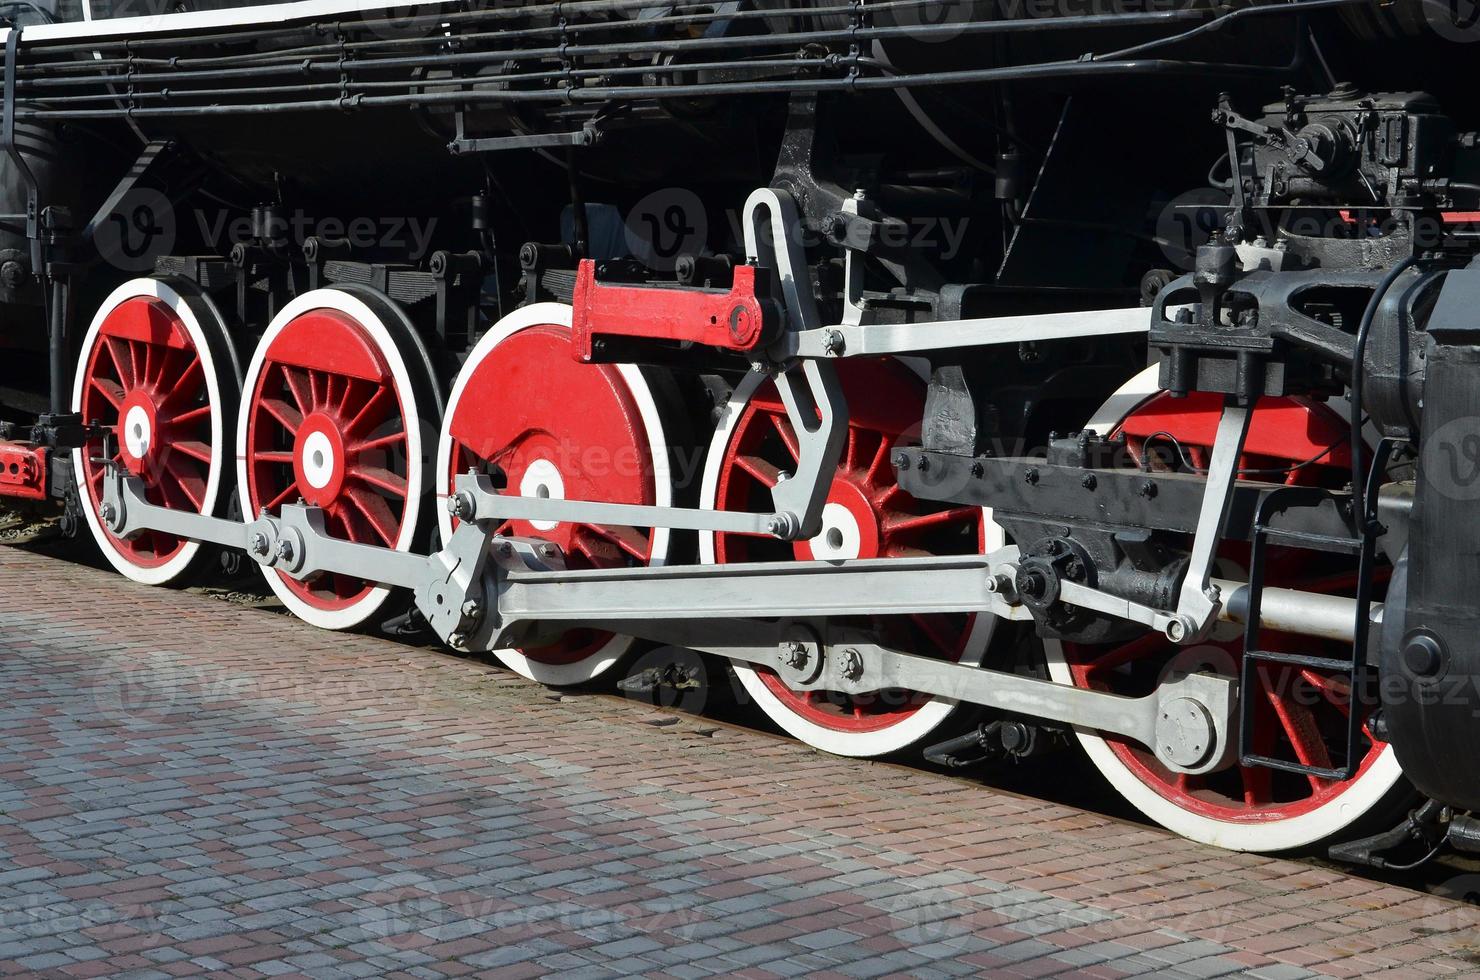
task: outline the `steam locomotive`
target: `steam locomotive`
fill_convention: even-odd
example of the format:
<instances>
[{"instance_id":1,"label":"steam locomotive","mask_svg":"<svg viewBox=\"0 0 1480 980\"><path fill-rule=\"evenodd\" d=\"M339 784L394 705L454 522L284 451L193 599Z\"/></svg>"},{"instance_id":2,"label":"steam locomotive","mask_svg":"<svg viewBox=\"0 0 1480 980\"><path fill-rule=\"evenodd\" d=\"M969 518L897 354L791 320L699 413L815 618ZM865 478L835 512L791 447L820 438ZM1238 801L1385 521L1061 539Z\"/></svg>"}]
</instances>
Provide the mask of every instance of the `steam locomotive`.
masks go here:
<instances>
[{"instance_id":1,"label":"steam locomotive","mask_svg":"<svg viewBox=\"0 0 1480 980\"><path fill-rule=\"evenodd\" d=\"M1047 766L1075 742L1128 802L1177 833L1237 850L1274 851L1324 844L1345 859L1391 866L1480 845L1477 739L1480 551L1480 117L1462 87L1480 29L1463 1L797 0L489 2L477 0L310 0L268 5L84 0L78 8L6 3L0 169L0 492L51 505L125 577L152 585L188 584L207 562L256 566L289 610L321 629L419 628L551 686L589 684L646 651L648 685L684 684L692 650L727 662L752 701L784 731L825 751L867 758L914 751L954 768L1007 757Z\"/></svg>"}]
</instances>

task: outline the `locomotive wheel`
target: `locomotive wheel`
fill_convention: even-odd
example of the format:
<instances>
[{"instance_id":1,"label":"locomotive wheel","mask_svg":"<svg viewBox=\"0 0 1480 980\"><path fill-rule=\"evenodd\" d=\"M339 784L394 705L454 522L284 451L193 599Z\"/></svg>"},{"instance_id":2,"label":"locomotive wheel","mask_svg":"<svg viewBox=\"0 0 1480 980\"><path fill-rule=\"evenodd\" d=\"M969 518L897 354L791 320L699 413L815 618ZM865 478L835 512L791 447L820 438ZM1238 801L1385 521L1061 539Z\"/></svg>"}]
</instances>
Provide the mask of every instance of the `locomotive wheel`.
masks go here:
<instances>
[{"instance_id":1,"label":"locomotive wheel","mask_svg":"<svg viewBox=\"0 0 1480 980\"><path fill-rule=\"evenodd\" d=\"M1361 767L1354 780L1339 782L1238 765L1195 778L1166 771L1144 747L1082 731L1076 733L1088 756L1116 789L1145 815L1182 836L1234 850L1276 851L1302 847L1338 835L1357 824L1387 819L1412 796L1393 752L1364 726ZM1374 705L1350 696L1345 679L1326 672L1270 665L1261 669L1256 705L1258 752L1322 766L1341 759L1348 711L1370 712ZM1242 626L1225 625L1201 646L1182 649L1153 634L1122 645L1087 646L1046 640L1045 653L1052 680L1132 696L1148 695L1175 659L1177 669L1208 669L1236 678L1242 654ZM1263 480L1311 485L1344 484L1349 477L1350 458L1344 445L1314 459L1345 436L1348 422L1329 406L1293 399L1267 399L1256 406L1242 464ZM1132 456L1143 463L1149 444L1175 449L1195 467L1205 467L1222 405L1218 399L1195 396L1177 402L1157 392L1155 366L1126 385L1087 426L1103 433L1124 433ZM1349 564L1332 565L1328 556L1272 547L1268 566L1269 584L1320 592L1351 590L1357 578ZM1265 648L1305 651L1319 643L1321 655L1343 657L1350 653L1343 645L1265 632ZM1248 545L1228 543L1219 554L1230 578L1246 576Z\"/></svg>"},{"instance_id":2,"label":"locomotive wheel","mask_svg":"<svg viewBox=\"0 0 1480 980\"><path fill-rule=\"evenodd\" d=\"M240 396L240 366L222 316L209 299L188 284L141 278L121 285L103 302L83 340L71 405L87 421L113 426L116 434L113 459L142 480L150 503L218 516L230 498L229 423ZM74 472L80 474L82 513L101 552L113 567L133 581L155 585L174 583L184 578L202 549L200 543L150 531L126 541L104 529L98 515L106 472L95 460L103 451L101 440L73 452Z\"/></svg>"},{"instance_id":3,"label":"locomotive wheel","mask_svg":"<svg viewBox=\"0 0 1480 980\"><path fill-rule=\"evenodd\" d=\"M327 531L341 539L404 551L424 543L431 526L425 439L440 421L440 396L429 357L415 330L390 300L367 289L333 288L312 291L293 300L274 318L259 343L248 369L237 428L239 489L243 514L278 513L282 505L300 500L323 508ZM358 628L385 610L393 591L352 576L329 574L301 582L275 570L263 568L268 585L292 612L317 627L338 630Z\"/></svg>"},{"instance_id":4,"label":"locomotive wheel","mask_svg":"<svg viewBox=\"0 0 1480 980\"><path fill-rule=\"evenodd\" d=\"M631 365L582 365L572 357L570 306L543 302L520 309L500 320L477 344L453 386L436 463L443 495L453 493L455 476L474 468L504 481L509 493L558 499L669 506L673 495L667 431L653 390L657 375ZM510 521L498 528L499 534L542 539L558 545L569 569L663 565L671 554L669 530L587 524ZM509 668L526 677L555 687L587 683L612 667L635 643L632 637L579 628L540 648L497 650L495 655ZM437 508L444 542L456 526L444 507Z\"/></svg>"},{"instance_id":5,"label":"locomotive wheel","mask_svg":"<svg viewBox=\"0 0 1480 980\"><path fill-rule=\"evenodd\" d=\"M825 505L822 532L810 540L787 543L738 534L700 534L700 558L705 563L900 557L974 553L1000 544L1000 530L981 508L940 506L917 501L897 487L889 454L904 434L917 430L927 394L923 379L902 360L849 360L838 365L851 413L846 446ZM955 701L896 690L856 698L836 692L795 692L771 671L735 662L737 677L762 710L783 730L814 747L844 756L875 757L902 750L928 737L949 720L959 707ZM795 436L773 382L752 373L736 387L708 453L700 503L707 508L754 512L771 507L770 488L798 462ZM996 624L993 617L932 615L878 618L872 625L883 632L894 648L974 665L981 663Z\"/></svg>"}]
</instances>

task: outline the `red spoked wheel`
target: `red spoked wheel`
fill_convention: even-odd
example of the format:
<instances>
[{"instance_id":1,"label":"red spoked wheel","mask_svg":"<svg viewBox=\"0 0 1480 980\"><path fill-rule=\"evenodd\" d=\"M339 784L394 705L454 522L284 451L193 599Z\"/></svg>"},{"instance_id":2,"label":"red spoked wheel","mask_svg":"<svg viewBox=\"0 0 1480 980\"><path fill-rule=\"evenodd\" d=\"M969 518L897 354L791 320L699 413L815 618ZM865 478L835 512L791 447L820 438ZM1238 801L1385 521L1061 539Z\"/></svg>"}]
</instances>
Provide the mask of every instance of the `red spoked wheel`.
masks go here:
<instances>
[{"instance_id":1,"label":"red spoked wheel","mask_svg":"<svg viewBox=\"0 0 1480 980\"><path fill-rule=\"evenodd\" d=\"M847 442L825 504L822 531L812 539L790 543L737 534L700 534L700 558L707 563L865 559L975 553L1000 543L1000 531L981 508L937 505L916 500L896 486L890 453L906 435L919 429L927 390L921 377L901 360L859 360L843 361L837 366L851 412ZM736 662L735 673L761 709L783 730L824 751L855 757L876 757L908 748L938 730L958 709L954 701L896 689L858 697L836 692L793 692L775 673ZM764 511L772 507L771 489L797 466L797 440L773 381L750 374L735 389L706 459L701 505L727 511ZM975 665L981 663L996 621L987 615L878 617L870 623L893 648Z\"/></svg>"},{"instance_id":2,"label":"red spoked wheel","mask_svg":"<svg viewBox=\"0 0 1480 980\"><path fill-rule=\"evenodd\" d=\"M204 514L218 514L229 497L229 422L240 396L240 368L224 320L212 303L189 284L141 278L122 285L102 304L83 341L71 406L86 420L115 428L114 461L143 481L149 502ZM125 576L145 584L168 584L184 577L201 550L201 544L154 531L125 540L110 534L98 518L106 469L97 461L104 448L101 440L73 453L74 471L81 475L80 498L85 519L106 560Z\"/></svg>"},{"instance_id":3,"label":"red spoked wheel","mask_svg":"<svg viewBox=\"0 0 1480 980\"><path fill-rule=\"evenodd\" d=\"M1150 818L1189 838L1235 850L1274 851L1303 847L1341 833L1365 818L1386 818L1411 795L1393 752L1364 725L1362 740L1353 750L1362 760L1355 779L1334 781L1236 764L1199 777L1169 772L1146 747L1081 731L1077 736L1094 763L1118 791ZM1261 754L1326 767L1345 760L1346 721L1353 710L1369 715L1376 702L1371 693L1352 695L1345 678L1321 671L1265 664L1259 671L1259 690L1239 694L1255 698L1256 750ZM1202 670L1237 677L1242 656L1242 626L1222 625L1205 644L1181 649L1154 633L1121 645L1088 646L1049 641L1044 644L1050 675L1055 681L1130 696L1147 696L1170 671ZM1340 486L1349 480L1348 422L1329 406L1299 399L1266 399L1256 406L1241 465L1247 478L1287 484ZM1195 396L1176 401L1156 391L1155 367L1128 384L1088 426L1098 431L1123 433L1136 464L1205 469L1222 407L1218 397ZM1334 594L1353 594L1356 582L1354 562L1304 551L1270 548L1268 585ZM1345 658L1350 652L1339 644L1265 632L1264 646ZM1248 545L1229 543L1219 554L1225 577L1241 580L1247 576Z\"/></svg>"},{"instance_id":4,"label":"red spoked wheel","mask_svg":"<svg viewBox=\"0 0 1480 980\"><path fill-rule=\"evenodd\" d=\"M320 289L298 297L276 316L261 339L246 375L244 400L238 421L240 495L244 514L278 513L283 505L300 501L323 509L327 531L343 540L406 551L425 541L431 524L424 440L440 420L440 400L430 359L415 330L390 300L367 289ZM385 611L392 591L362 577L328 573L302 582L274 569L263 569L269 585L291 612L322 629L355 629Z\"/></svg>"},{"instance_id":5,"label":"red spoked wheel","mask_svg":"<svg viewBox=\"0 0 1480 980\"><path fill-rule=\"evenodd\" d=\"M673 504L667 430L652 384L656 377L632 365L584 365L572 357L571 307L553 302L527 306L505 317L480 339L453 386L436 462L443 494L453 493L455 476L473 470L495 476L510 494L532 497L664 506ZM583 523L510 521L496 529L500 535L537 538L557 544L569 569L663 565L669 557L670 535L667 528L618 527ZM581 684L600 676L634 645L633 638L582 628L538 648L496 650L496 657L525 677L556 686ZM444 540L450 538L455 526L445 508L438 508Z\"/></svg>"}]
</instances>

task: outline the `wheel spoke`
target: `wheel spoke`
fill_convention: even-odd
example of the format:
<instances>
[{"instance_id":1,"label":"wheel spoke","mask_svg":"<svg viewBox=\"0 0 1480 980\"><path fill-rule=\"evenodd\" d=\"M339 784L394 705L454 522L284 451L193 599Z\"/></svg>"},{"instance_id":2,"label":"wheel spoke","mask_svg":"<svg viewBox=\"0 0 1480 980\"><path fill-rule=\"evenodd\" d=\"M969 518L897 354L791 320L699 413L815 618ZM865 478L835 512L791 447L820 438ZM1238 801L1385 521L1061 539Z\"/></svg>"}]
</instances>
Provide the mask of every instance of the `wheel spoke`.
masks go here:
<instances>
[{"instance_id":1,"label":"wheel spoke","mask_svg":"<svg viewBox=\"0 0 1480 980\"><path fill-rule=\"evenodd\" d=\"M844 469L850 471L857 469L858 465L860 430L854 426L849 425L841 464Z\"/></svg>"},{"instance_id":2,"label":"wheel spoke","mask_svg":"<svg viewBox=\"0 0 1480 980\"><path fill-rule=\"evenodd\" d=\"M371 467L360 466L350 470L349 475L362 482L404 499L407 495L407 484L404 478L389 470L382 467Z\"/></svg>"},{"instance_id":3,"label":"wheel spoke","mask_svg":"<svg viewBox=\"0 0 1480 980\"><path fill-rule=\"evenodd\" d=\"M155 357L155 345L146 343L140 345L142 349L142 359L141 380L144 386L151 387L157 385L156 370L161 366L157 362L164 359Z\"/></svg>"},{"instance_id":4,"label":"wheel spoke","mask_svg":"<svg viewBox=\"0 0 1480 980\"><path fill-rule=\"evenodd\" d=\"M295 407L280 399L265 397L258 402L266 412L281 425L291 435L295 436L303 420L303 415Z\"/></svg>"},{"instance_id":5,"label":"wheel spoke","mask_svg":"<svg viewBox=\"0 0 1480 980\"><path fill-rule=\"evenodd\" d=\"M583 526L593 533L613 543L637 561L644 563L648 561L650 553L650 539L639 530L633 527L596 525L592 524Z\"/></svg>"},{"instance_id":6,"label":"wheel spoke","mask_svg":"<svg viewBox=\"0 0 1480 980\"><path fill-rule=\"evenodd\" d=\"M330 511L335 526L330 528L331 533L336 529L341 533L337 536L343 536L354 543L366 543L370 537L358 526L362 519L352 506L342 501L338 501Z\"/></svg>"},{"instance_id":7,"label":"wheel spoke","mask_svg":"<svg viewBox=\"0 0 1480 980\"><path fill-rule=\"evenodd\" d=\"M1315 688L1329 704L1344 716L1350 716L1353 698L1349 685L1340 679L1326 677L1310 669L1302 669L1301 677Z\"/></svg>"},{"instance_id":8,"label":"wheel spoke","mask_svg":"<svg viewBox=\"0 0 1480 980\"><path fill-rule=\"evenodd\" d=\"M115 382L94 376L89 379L89 383L92 388L102 394L105 399L116 409L120 409L125 395L123 389Z\"/></svg>"},{"instance_id":9,"label":"wheel spoke","mask_svg":"<svg viewBox=\"0 0 1480 980\"><path fill-rule=\"evenodd\" d=\"M165 458L165 469L196 511L203 510L205 502L205 485L200 475L192 471L178 456L170 455Z\"/></svg>"},{"instance_id":10,"label":"wheel spoke","mask_svg":"<svg viewBox=\"0 0 1480 980\"><path fill-rule=\"evenodd\" d=\"M1269 680L1267 672L1260 671L1265 683L1265 694L1289 740L1299 762L1304 765L1331 769L1331 761L1327 747L1308 710L1303 706L1291 703L1281 696ZM1307 776L1313 791L1318 791L1325 785L1325 781L1315 776Z\"/></svg>"},{"instance_id":11,"label":"wheel spoke","mask_svg":"<svg viewBox=\"0 0 1480 980\"><path fill-rule=\"evenodd\" d=\"M126 389L137 385L137 379L135 374L131 348L123 341L108 335L105 339L105 345L115 366L119 379Z\"/></svg>"},{"instance_id":12,"label":"wheel spoke","mask_svg":"<svg viewBox=\"0 0 1480 980\"><path fill-rule=\"evenodd\" d=\"M882 485L886 483L886 474L890 474L890 444L888 439L882 437L867 470L866 478L869 483L875 485Z\"/></svg>"},{"instance_id":13,"label":"wheel spoke","mask_svg":"<svg viewBox=\"0 0 1480 980\"><path fill-rule=\"evenodd\" d=\"M286 365L281 365L281 371L300 414L309 414L313 409L315 404L313 400L310 382L306 371Z\"/></svg>"},{"instance_id":14,"label":"wheel spoke","mask_svg":"<svg viewBox=\"0 0 1480 980\"><path fill-rule=\"evenodd\" d=\"M211 404L205 404L180 413L169 420L169 424L176 427L184 427L210 417L212 409Z\"/></svg>"},{"instance_id":15,"label":"wheel spoke","mask_svg":"<svg viewBox=\"0 0 1480 980\"><path fill-rule=\"evenodd\" d=\"M969 526L982 515L980 509L972 507L957 507L923 515L891 516L883 522L882 529L886 535L895 535L917 533L955 524Z\"/></svg>"},{"instance_id":16,"label":"wheel spoke","mask_svg":"<svg viewBox=\"0 0 1480 980\"><path fill-rule=\"evenodd\" d=\"M779 482L780 469L769 462L757 456L742 455L736 457L735 461L737 466L767 488L774 488Z\"/></svg>"},{"instance_id":17,"label":"wheel spoke","mask_svg":"<svg viewBox=\"0 0 1480 980\"><path fill-rule=\"evenodd\" d=\"M769 417L783 444L794 460L800 460L799 443L789 419L782 415L770 412Z\"/></svg>"},{"instance_id":18,"label":"wheel spoke","mask_svg":"<svg viewBox=\"0 0 1480 980\"><path fill-rule=\"evenodd\" d=\"M385 546L395 546L399 523L385 499L379 495L359 487L347 487L345 493L352 505L364 518Z\"/></svg>"},{"instance_id":19,"label":"wheel spoke","mask_svg":"<svg viewBox=\"0 0 1480 980\"><path fill-rule=\"evenodd\" d=\"M296 481L289 483L286 488L266 505L266 509L270 511L276 511L279 507L288 502L301 496L299 488Z\"/></svg>"},{"instance_id":20,"label":"wheel spoke","mask_svg":"<svg viewBox=\"0 0 1480 980\"><path fill-rule=\"evenodd\" d=\"M378 386L360 410L344 428L344 435L348 438L353 438L362 432L371 431L388 418L390 409L388 407L385 414L381 414L381 405L392 398L392 393L388 386Z\"/></svg>"},{"instance_id":21,"label":"wheel spoke","mask_svg":"<svg viewBox=\"0 0 1480 980\"><path fill-rule=\"evenodd\" d=\"M352 453L363 453L390 448L405 442L407 435L403 432L397 432L386 435L357 442L350 443L347 450Z\"/></svg>"},{"instance_id":22,"label":"wheel spoke","mask_svg":"<svg viewBox=\"0 0 1480 980\"><path fill-rule=\"evenodd\" d=\"M295 460L294 453L290 451L282 451L275 450L255 452L252 456L253 461L257 463L279 464L291 466Z\"/></svg>"},{"instance_id":23,"label":"wheel spoke","mask_svg":"<svg viewBox=\"0 0 1480 980\"><path fill-rule=\"evenodd\" d=\"M159 401L161 410L178 402L190 401L198 389L197 377L203 382L204 368L200 359L195 356L175 378L169 390L163 393Z\"/></svg>"},{"instance_id":24,"label":"wheel spoke","mask_svg":"<svg viewBox=\"0 0 1480 980\"><path fill-rule=\"evenodd\" d=\"M1093 674L1112 670L1125 664L1163 652L1165 648L1165 639L1158 634L1148 633L1136 639L1124 644L1090 661L1085 665L1088 672Z\"/></svg>"},{"instance_id":25,"label":"wheel spoke","mask_svg":"<svg viewBox=\"0 0 1480 980\"><path fill-rule=\"evenodd\" d=\"M166 451L177 450L186 456L208 465L212 462L213 454L210 446L197 440L178 440L170 442L166 447Z\"/></svg>"}]
</instances>

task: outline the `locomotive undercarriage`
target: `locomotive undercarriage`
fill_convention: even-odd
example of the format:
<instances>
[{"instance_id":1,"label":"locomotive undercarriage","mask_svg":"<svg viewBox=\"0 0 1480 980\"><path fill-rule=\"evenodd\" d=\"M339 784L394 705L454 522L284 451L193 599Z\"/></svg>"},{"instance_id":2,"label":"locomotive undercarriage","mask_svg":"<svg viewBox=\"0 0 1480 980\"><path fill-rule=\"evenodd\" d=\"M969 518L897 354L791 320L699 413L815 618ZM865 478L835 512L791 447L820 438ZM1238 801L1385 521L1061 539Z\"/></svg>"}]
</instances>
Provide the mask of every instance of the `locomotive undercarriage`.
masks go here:
<instances>
[{"instance_id":1,"label":"locomotive undercarriage","mask_svg":"<svg viewBox=\"0 0 1480 980\"><path fill-rule=\"evenodd\" d=\"M1211 238L1187 256L1189 274L1137 269L1143 306L1106 267L1134 263L1126 232L1074 213L1074 101L1040 132L1001 135L989 234L921 249L906 218L964 207L957 170L885 166L847 132L860 93L1079 76L1216 75L1232 84L1309 69L1300 16L1292 53L1265 37L1247 61L1145 59L1142 51L1024 65L892 64L880 55L906 28L871 20L867 4L838 5L808 36L742 4L654 17L692 26L671 40L640 36L660 57L621 62L598 37L632 28L632 2L477 10L268 29L235 13L211 22L214 59L174 58L164 20L141 27L139 41L94 40L84 64L55 36L17 71L18 30L9 37L6 120L42 125L69 119L159 127L97 214L145 188L187 197L230 158L205 120L243 113L407 112L455 164L436 178L478 190L428 254L283 233L294 206L358 194L388 171L362 162L342 190L331 166L285 183L266 157L247 156L274 200L251 211L250 233L227 253L169 254L98 300L62 249L70 223L31 187L28 256L11 256L19 289L57 319L96 312L81 338L53 326L53 349L78 348L73 382L26 444L0 444L1 484L62 498L120 572L155 585L184 581L212 548L257 565L289 610L326 629L365 628L412 606L397 622L556 686L593 681L634 652L678 647L723 659L777 725L825 750L870 757L919 746L944 765L1038 757L1074 738L1131 804L1179 832L1230 847L1274 851L1384 828L1423 795L1432 800L1386 836L1342 852L1374 863L1480 839L1464 811L1480 805L1480 771L1452 749L1474 739L1473 553L1463 462L1480 443L1470 335L1478 142L1428 98L1335 86L1242 115L1248 100L1212 99L1227 146ZM601 196L644 135L704 130L707 140L675 135L674 160L705 146L710 205L754 188L729 240L673 257L604 253ZM568 195L570 207L511 256L490 162L536 153L555 175L531 194ZM1089 32L1231 17L1192 10L1050 19ZM903 98L904 111L958 167L979 159ZM755 173L733 146L770 128L780 149ZM1022 21L975 18L952 27L972 38L1026 32ZM1129 160L1116 180L1145 179L1131 134L1095 134ZM705 446L698 485L681 485L677 448ZM703 101L772 98L754 118ZM561 439L569 424L588 437L574 463ZM652 684L683 673L661 650ZM72 239L85 255L101 222L93 218ZM1038 138L1047 148L1033 171L1019 159ZM1235 22L1287 15L1251 6Z\"/></svg>"},{"instance_id":2,"label":"locomotive undercarriage","mask_svg":"<svg viewBox=\"0 0 1480 980\"><path fill-rule=\"evenodd\" d=\"M1147 696L1131 697L1018 673L950 663L890 647L889 638L857 625L857 617L962 614L1033 624L1047 637L1094 643L1152 632L1191 648L1221 624L1248 624L1257 595L1257 628L1345 644L1363 674L1380 656L1367 631L1383 622L1381 603L1220 578L1215 562L1220 543L1250 539L1254 521L1286 487L1237 479L1252 412L1231 396L1220 412L1205 475L1126 470L1115 447L1091 431L1051 442L1047 458L971 454L972 439L934 450L929 418L922 445L891 447L888 462L900 486L917 498L992 508L993 519L1031 549L1010 543L980 556L751 564L732 566L568 570L562 550L545 539L500 533L515 521L542 528L566 523L680 529L800 541L824 537L828 485L842 455L850 408L836 371L847 359L1135 334L1152 329L1153 311L1129 309L898 324L869 322L866 310L824 326L812 297L797 286L806 258L787 230L798 223L786 191L757 190L747 207L747 266L775 285L782 331L748 354L752 373L774 379L799 449L794 474L773 487L773 510L747 513L514 495L486 471L459 474L444 499L456 526L442 550L425 557L343 540L326 531L323 510L300 502L243 522L149 504L140 478L109 461L98 513L109 532L124 541L150 531L243 551L269 572L301 581L346 574L410 592L424 621L450 646L472 652L538 649L577 629L619 634L709 653L775 674L790 690L870 697L896 690L992 709L1055 727L1089 730L1143 746L1167 772L1197 776L1240 764L1238 679L1199 671L1171 672ZM1267 532L1350 541L1350 493L1321 490L1319 505L1278 511ZM1371 500L1395 540L1405 537L1409 495L1401 484L1378 487ZM621 355L629 357L664 309L654 305L650 324L629 327ZM1351 780L1363 760L1354 752L1322 777ZM735 304L733 290L691 292L694 302ZM953 370L937 370L931 392L949 402ZM1191 538L1185 551L1164 548L1149 539L1159 533ZM1140 537L1140 568L1127 568L1127 537ZM654 304L684 302L683 294L651 289ZM655 361L674 337L656 336ZM606 321L593 312L587 329ZM938 399L934 412L952 414Z\"/></svg>"}]
</instances>

